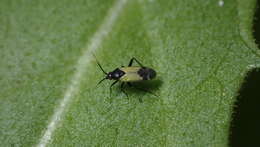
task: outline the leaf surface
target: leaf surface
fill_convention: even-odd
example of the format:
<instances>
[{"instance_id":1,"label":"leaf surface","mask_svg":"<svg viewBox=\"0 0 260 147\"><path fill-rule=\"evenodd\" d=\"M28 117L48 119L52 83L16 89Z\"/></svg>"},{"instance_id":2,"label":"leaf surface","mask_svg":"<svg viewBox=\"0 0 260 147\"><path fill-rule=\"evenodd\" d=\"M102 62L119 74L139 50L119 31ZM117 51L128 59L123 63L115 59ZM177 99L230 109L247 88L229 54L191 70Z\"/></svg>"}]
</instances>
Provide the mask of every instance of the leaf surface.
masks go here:
<instances>
[{"instance_id":1,"label":"leaf surface","mask_svg":"<svg viewBox=\"0 0 260 147\"><path fill-rule=\"evenodd\" d=\"M98 67L95 61L89 62L84 76L81 76L77 93L71 96L71 100L62 114L62 119L57 125L48 144L52 146L192 146L227 146L233 104L242 81L247 72L253 67L260 65L260 54L253 41L251 31L255 0L207 1L203 0L163 1L149 0L128 0L108 35L100 43L95 53L99 61L106 71L111 71L122 65L127 66L131 57L135 57L146 66L151 67L157 71L157 79L136 85L150 90L160 96L157 97L130 87L125 89L129 96L128 99L120 90L120 86L114 86L110 98L109 87L112 81L106 81L96 87L97 82L104 76ZM25 146L38 144L59 105L70 85L73 75L77 72L76 65L82 54L86 50L85 45L89 43L106 18L109 10L117 1L65 1L43 1L12 3L3 0L0 5L0 20L4 25L0 26L1 56L0 63L1 69L0 112L0 141L7 146L11 144Z\"/></svg>"}]
</instances>

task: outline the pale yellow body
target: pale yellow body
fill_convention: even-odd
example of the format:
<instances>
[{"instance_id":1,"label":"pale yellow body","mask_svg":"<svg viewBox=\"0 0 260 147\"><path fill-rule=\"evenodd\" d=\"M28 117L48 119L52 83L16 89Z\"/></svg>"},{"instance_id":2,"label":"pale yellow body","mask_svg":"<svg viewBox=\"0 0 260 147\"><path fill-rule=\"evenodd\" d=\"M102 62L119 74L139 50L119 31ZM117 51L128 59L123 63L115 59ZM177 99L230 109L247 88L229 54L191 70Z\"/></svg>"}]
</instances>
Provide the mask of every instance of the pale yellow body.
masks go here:
<instances>
[{"instance_id":1,"label":"pale yellow body","mask_svg":"<svg viewBox=\"0 0 260 147\"><path fill-rule=\"evenodd\" d=\"M133 67L123 67L119 69L125 72L125 73L120 79L120 81L127 82L134 82L143 80L143 78L137 73L141 68L142 67L137 67L131 66Z\"/></svg>"}]
</instances>

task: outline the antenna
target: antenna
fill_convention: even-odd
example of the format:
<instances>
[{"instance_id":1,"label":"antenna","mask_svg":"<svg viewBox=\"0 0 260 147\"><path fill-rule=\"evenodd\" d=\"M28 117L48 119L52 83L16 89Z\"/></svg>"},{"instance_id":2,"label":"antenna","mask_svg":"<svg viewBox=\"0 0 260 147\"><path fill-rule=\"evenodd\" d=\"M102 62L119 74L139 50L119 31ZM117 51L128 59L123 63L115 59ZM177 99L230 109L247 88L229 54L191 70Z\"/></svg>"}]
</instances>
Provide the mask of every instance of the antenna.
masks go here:
<instances>
[{"instance_id":1,"label":"antenna","mask_svg":"<svg viewBox=\"0 0 260 147\"><path fill-rule=\"evenodd\" d=\"M99 67L103 72L103 73L107 75L107 71L106 73L98 61L97 58L94 53L91 54L94 56ZM103 78L103 80L104 80L104 79ZM101 81L102 81L102 80L101 79ZM101 83L101 82L100 81L100 83Z\"/></svg>"},{"instance_id":2,"label":"antenna","mask_svg":"<svg viewBox=\"0 0 260 147\"><path fill-rule=\"evenodd\" d=\"M106 77L104 78L103 79L99 81L97 85L98 85L103 81L107 78Z\"/></svg>"}]
</instances>

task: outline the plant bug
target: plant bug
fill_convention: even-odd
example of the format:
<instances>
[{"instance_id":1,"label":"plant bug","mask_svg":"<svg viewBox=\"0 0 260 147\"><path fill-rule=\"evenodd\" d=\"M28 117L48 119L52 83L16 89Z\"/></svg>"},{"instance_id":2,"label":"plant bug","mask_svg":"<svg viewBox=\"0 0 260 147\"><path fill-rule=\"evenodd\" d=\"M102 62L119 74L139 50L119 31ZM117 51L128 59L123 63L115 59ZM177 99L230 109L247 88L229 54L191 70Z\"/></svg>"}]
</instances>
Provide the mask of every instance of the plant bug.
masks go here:
<instances>
[{"instance_id":1,"label":"plant bug","mask_svg":"<svg viewBox=\"0 0 260 147\"><path fill-rule=\"evenodd\" d=\"M98 85L102 82L107 79L110 80L115 80L110 86L110 94L111 96L112 87L117 83L120 81L121 83L120 88L123 93L128 97L128 95L125 91L124 89L124 85L126 84L139 90L141 90L147 92L156 96L156 95L149 91L145 89L139 88L136 87L131 84L133 82L137 82L147 80L151 80L155 78L156 76L156 72L154 69L147 67L143 66L135 57L132 57L127 67L122 66L121 68L117 68L114 70L110 72L106 72L102 67L100 63L99 63L97 59L96 60L99 67L106 76L101 80L98 83ZM140 66L132 66L132 65L134 61Z\"/></svg>"}]
</instances>

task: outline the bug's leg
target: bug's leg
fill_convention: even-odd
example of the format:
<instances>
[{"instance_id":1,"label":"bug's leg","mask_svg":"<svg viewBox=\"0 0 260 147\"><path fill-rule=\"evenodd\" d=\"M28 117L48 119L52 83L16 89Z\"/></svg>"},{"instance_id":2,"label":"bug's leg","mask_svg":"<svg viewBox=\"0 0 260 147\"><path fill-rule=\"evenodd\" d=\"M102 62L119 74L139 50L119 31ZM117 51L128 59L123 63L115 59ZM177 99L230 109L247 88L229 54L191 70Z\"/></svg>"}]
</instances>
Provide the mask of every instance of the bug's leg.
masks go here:
<instances>
[{"instance_id":1,"label":"bug's leg","mask_svg":"<svg viewBox=\"0 0 260 147\"><path fill-rule=\"evenodd\" d=\"M133 87L136 88L129 82L127 82L127 83L129 87ZM139 102L142 103L143 102L142 98L139 98Z\"/></svg>"},{"instance_id":2,"label":"bug's leg","mask_svg":"<svg viewBox=\"0 0 260 147\"><path fill-rule=\"evenodd\" d=\"M118 81L118 80L114 82L110 85L110 98L111 96L112 86L116 84Z\"/></svg>"},{"instance_id":3,"label":"bug's leg","mask_svg":"<svg viewBox=\"0 0 260 147\"><path fill-rule=\"evenodd\" d=\"M129 67L131 67L133 62L133 58L132 58L129 63L128 66Z\"/></svg>"},{"instance_id":4,"label":"bug's leg","mask_svg":"<svg viewBox=\"0 0 260 147\"><path fill-rule=\"evenodd\" d=\"M132 87L132 84L129 82L127 82L128 86L131 87Z\"/></svg>"},{"instance_id":5,"label":"bug's leg","mask_svg":"<svg viewBox=\"0 0 260 147\"><path fill-rule=\"evenodd\" d=\"M127 96L128 99L128 94L125 92L124 87L125 83L123 82L122 82L120 87L121 91Z\"/></svg>"},{"instance_id":6,"label":"bug's leg","mask_svg":"<svg viewBox=\"0 0 260 147\"><path fill-rule=\"evenodd\" d=\"M141 98L138 99L140 103L143 103L143 99Z\"/></svg>"},{"instance_id":7,"label":"bug's leg","mask_svg":"<svg viewBox=\"0 0 260 147\"><path fill-rule=\"evenodd\" d=\"M131 67L133 62L134 61L135 61L140 65L138 66L144 67L134 56L130 61L128 67Z\"/></svg>"},{"instance_id":8,"label":"bug's leg","mask_svg":"<svg viewBox=\"0 0 260 147\"><path fill-rule=\"evenodd\" d=\"M133 87L138 90L145 92L146 92L157 97L159 97L157 95L150 91L146 89L135 86L134 86L130 83L128 82L127 84L131 87Z\"/></svg>"}]
</instances>

